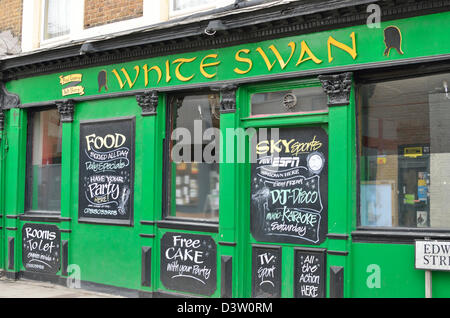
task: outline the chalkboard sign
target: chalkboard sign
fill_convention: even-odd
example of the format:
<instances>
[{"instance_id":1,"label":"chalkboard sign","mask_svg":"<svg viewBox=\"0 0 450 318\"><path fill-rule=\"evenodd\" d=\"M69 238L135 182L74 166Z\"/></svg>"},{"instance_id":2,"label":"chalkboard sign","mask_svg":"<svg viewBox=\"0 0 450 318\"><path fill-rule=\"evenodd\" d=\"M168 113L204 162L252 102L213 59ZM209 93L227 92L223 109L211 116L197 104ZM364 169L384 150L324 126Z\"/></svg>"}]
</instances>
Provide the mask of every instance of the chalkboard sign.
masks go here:
<instances>
[{"instance_id":1,"label":"chalkboard sign","mask_svg":"<svg viewBox=\"0 0 450 318\"><path fill-rule=\"evenodd\" d=\"M203 295L210 296L215 292L217 283L217 273L216 244L210 236L189 234L185 233L173 233L169 232L164 234L161 240L161 258L160 275L161 281L166 288L173 290L188 292Z\"/></svg>"},{"instance_id":2,"label":"chalkboard sign","mask_svg":"<svg viewBox=\"0 0 450 318\"><path fill-rule=\"evenodd\" d=\"M252 144L251 183L251 233L257 241L272 242L306 244L319 244L325 240L327 231L328 197L328 135L321 127L301 127L299 128L279 128L277 137L271 129L267 130L267 138L261 133L255 134Z\"/></svg>"},{"instance_id":3,"label":"chalkboard sign","mask_svg":"<svg viewBox=\"0 0 450 318\"><path fill-rule=\"evenodd\" d=\"M133 206L134 164L134 148L135 142L134 129L135 123L134 118L122 118L114 120L82 122L80 126L80 153L79 176L79 220L85 222L120 224L132 225Z\"/></svg>"},{"instance_id":4,"label":"chalkboard sign","mask_svg":"<svg viewBox=\"0 0 450 318\"><path fill-rule=\"evenodd\" d=\"M50 274L55 274L59 271L60 265L60 251L61 239L60 232L57 226L53 225L39 224L27 224L29 223L23 225L22 232L22 244L23 248L22 253L22 262L24 267L28 271Z\"/></svg>"},{"instance_id":5,"label":"chalkboard sign","mask_svg":"<svg viewBox=\"0 0 450 318\"><path fill-rule=\"evenodd\" d=\"M325 286L326 282L326 250L322 249L295 249L294 270L294 298L324 298L326 294Z\"/></svg>"},{"instance_id":6,"label":"chalkboard sign","mask_svg":"<svg viewBox=\"0 0 450 318\"><path fill-rule=\"evenodd\" d=\"M252 252L252 297L257 298L281 298L281 247L268 247L254 246Z\"/></svg>"}]
</instances>

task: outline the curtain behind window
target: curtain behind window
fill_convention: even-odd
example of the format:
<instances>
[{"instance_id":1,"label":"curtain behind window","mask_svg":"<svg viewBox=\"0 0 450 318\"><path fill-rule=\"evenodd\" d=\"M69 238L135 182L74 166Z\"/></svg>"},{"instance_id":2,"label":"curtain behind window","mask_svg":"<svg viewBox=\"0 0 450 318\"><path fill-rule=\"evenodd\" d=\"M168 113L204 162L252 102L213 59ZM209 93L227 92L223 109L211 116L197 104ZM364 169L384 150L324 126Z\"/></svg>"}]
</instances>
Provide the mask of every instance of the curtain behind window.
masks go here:
<instances>
[{"instance_id":1,"label":"curtain behind window","mask_svg":"<svg viewBox=\"0 0 450 318\"><path fill-rule=\"evenodd\" d=\"M44 11L44 24L43 28L44 40L46 40L65 35L70 32L70 16L69 12L71 0L45 0Z\"/></svg>"},{"instance_id":2,"label":"curtain behind window","mask_svg":"<svg viewBox=\"0 0 450 318\"><path fill-rule=\"evenodd\" d=\"M207 0L172 0L173 10L175 11L188 10L193 9L197 7L206 5L211 4L211 5L215 3L217 1Z\"/></svg>"}]
</instances>

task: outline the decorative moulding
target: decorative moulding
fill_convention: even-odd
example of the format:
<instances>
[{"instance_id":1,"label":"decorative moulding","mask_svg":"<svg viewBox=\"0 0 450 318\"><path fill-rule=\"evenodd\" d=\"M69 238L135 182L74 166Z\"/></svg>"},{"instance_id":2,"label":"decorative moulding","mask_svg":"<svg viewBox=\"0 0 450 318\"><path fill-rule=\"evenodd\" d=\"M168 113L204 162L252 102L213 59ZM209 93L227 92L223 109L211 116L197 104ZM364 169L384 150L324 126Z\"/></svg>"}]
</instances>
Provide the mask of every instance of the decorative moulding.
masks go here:
<instances>
[{"instance_id":1,"label":"decorative moulding","mask_svg":"<svg viewBox=\"0 0 450 318\"><path fill-rule=\"evenodd\" d=\"M73 120L73 116L74 112L75 104L74 100L70 99L66 100L56 102L56 105L61 118L61 122L65 123L74 121Z\"/></svg>"},{"instance_id":2,"label":"decorative moulding","mask_svg":"<svg viewBox=\"0 0 450 318\"><path fill-rule=\"evenodd\" d=\"M158 93L155 89L151 91L147 91L142 94L140 94L136 95L136 99L138 104L142 109L142 116L147 116L156 115L157 111L158 101Z\"/></svg>"},{"instance_id":3,"label":"decorative moulding","mask_svg":"<svg viewBox=\"0 0 450 318\"><path fill-rule=\"evenodd\" d=\"M324 91L328 96L328 106L339 106L348 105L349 103L350 94L352 81L352 75L351 71L346 73L337 74L331 75L320 75L318 77L322 84Z\"/></svg>"}]
</instances>

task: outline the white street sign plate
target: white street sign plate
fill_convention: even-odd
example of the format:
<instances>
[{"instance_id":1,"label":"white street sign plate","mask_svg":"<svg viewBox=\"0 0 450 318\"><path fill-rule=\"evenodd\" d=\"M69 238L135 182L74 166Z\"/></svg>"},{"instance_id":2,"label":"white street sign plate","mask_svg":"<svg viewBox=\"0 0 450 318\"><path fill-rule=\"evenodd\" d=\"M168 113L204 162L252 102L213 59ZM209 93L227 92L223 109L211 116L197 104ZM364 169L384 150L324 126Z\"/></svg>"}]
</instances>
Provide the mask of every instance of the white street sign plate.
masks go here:
<instances>
[{"instance_id":1,"label":"white street sign plate","mask_svg":"<svg viewBox=\"0 0 450 318\"><path fill-rule=\"evenodd\" d=\"M433 270L446 271L450 271L450 241L442 241L420 240L416 240L415 243L415 269Z\"/></svg>"}]
</instances>

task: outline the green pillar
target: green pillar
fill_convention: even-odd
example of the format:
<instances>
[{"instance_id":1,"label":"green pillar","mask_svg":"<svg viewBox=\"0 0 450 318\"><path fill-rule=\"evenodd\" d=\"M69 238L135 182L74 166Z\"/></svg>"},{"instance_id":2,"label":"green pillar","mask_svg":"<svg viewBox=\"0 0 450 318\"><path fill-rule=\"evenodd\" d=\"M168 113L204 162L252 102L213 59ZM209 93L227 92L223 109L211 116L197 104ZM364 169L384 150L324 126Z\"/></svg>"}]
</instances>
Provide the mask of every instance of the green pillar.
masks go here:
<instances>
[{"instance_id":1,"label":"green pillar","mask_svg":"<svg viewBox=\"0 0 450 318\"><path fill-rule=\"evenodd\" d=\"M4 132L4 126L6 114L0 107L0 271L5 270L5 263L6 255L4 251L4 230L5 232L4 225L4 197L5 199L4 192L4 174L5 168L4 170L5 154L5 138L6 134Z\"/></svg>"},{"instance_id":2,"label":"green pillar","mask_svg":"<svg viewBox=\"0 0 450 318\"><path fill-rule=\"evenodd\" d=\"M20 223L18 216L24 212L25 194L26 149L27 134L27 120L26 111L18 108L14 108L9 111L9 116L7 116L6 136L7 148L3 165L5 170L4 177L5 182L4 193L4 214L6 218L4 221L5 231L5 244L7 257L6 264L6 268L7 272L17 273L20 269L21 257L21 232Z\"/></svg>"},{"instance_id":3,"label":"green pillar","mask_svg":"<svg viewBox=\"0 0 450 318\"><path fill-rule=\"evenodd\" d=\"M71 274L67 272L67 267L71 264L70 259L70 238L72 230L72 222L76 222L77 216L76 211L72 211L72 207L73 193L74 189L72 185L73 175L72 177L73 152L76 151L76 145L72 145L73 135L73 119L76 103L72 100L65 100L56 103L60 115L62 126L62 152L61 175L61 223L59 226L61 233L61 275L66 276Z\"/></svg>"},{"instance_id":4,"label":"green pillar","mask_svg":"<svg viewBox=\"0 0 450 318\"><path fill-rule=\"evenodd\" d=\"M156 269L159 265L157 261L157 251L158 241L156 227L156 221L161 219L162 203L162 163L164 128L161 130L161 124L164 124L165 113L164 111L165 97L156 91L148 91L136 96L137 103L142 109L141 115L142 119L142 138L135 138L142 141L136 148L141 147L141 163L138 162L139 158L136 158L136 174L141 174L141 185L136 185L141 188L141 197L136 204L136 210L140 210L140 215L138 215L139 224L135 224L137 225L141 234L140 243L140 247L142 260L141 277L141 289L147 292L153 292L158 280ZM145 258L151 257L150 261Z\"/></svg>"},{"instance_id":5,"label":"green pillar","mask_svg":"<svg viewBox=\"0 0 450 318\"><path fill-rule=\"evenodd\" d=\"M239 200L237 190L240 182L239 175L239 167L238 158L240 149L239 140L234 133L239 124L239 114L237 102L237 86L228 86L221 89L221 99L220 106L221 110L220 121L220 128L222 139L220 142L220 161L219 172L220 176L219 195L219 207L220 205L219 217L218 255L221 255L217 265L219 275L221 292L220 296L225 297L238 297L237 293L238 275L238 261L236 229L238 205Z\"/></svg>"},{"instance_id":6,"label":"green pillar","mask_svg":"<svg viewBox=\"0 0 450 318\"><path fill-rule=\"evenodd\" d=\"M350 249L350 233L354 201L353 196L355 169L354 110L354 99L351 72L342 74L319 76L325 91L328 95L329 115L329 174L328 229L327 272L327 297L350 297L351 274ZM343 281L339 282L341 278L343 274Z\"/></svg>"}]
</instances>

